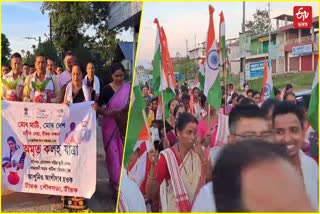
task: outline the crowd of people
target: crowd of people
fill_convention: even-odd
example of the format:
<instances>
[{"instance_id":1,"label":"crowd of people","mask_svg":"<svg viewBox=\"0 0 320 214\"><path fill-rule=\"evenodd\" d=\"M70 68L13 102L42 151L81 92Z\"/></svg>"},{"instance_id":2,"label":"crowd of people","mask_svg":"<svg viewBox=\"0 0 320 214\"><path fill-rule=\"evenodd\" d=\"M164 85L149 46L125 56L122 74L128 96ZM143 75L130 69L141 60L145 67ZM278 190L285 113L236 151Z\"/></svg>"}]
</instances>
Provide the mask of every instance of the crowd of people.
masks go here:
<instances>
[{"instance_id":1,"label":"crowd of people","mask_svg":"<svg viewBox=\"0 0 320 214\"><path fill-rule=\"evenodd\" d=\"M90 101L94 101L92 107L97 113L103 117L102 122L102 134L105 152L106 152L106 167L109 173L110 179L111 186L112 184L114 199L117 195L121 169L124 140L131 86L125 82L125 69L121 63L113 63L110 68L112 78L112 82L100 88L100 80L95 74L95 67L93 62L86 63L85 70L72 52L68 51L65 55L64 61L65 69L64 72L61 66L56 66L56 62L52 59L40 54L35 57L34 65L22 64L22 56L18 53L14 53L10 59L11 68L5 65L2 66L2 99L7 101L20 102L49 103L57 103L69 105L73 103L78 103ZM66 197L62 197L63 207L72 211L87 209L87 204L85 198ZM6 160L7 166L11 160ZM20 142L24 144L28 142ZM12 142L8 140L8 143Z\"/></svg>"},{"instance_id":2,"label":"crowd of people","mask_svg":"<svg viewBox=\"0 0 320 214\"><path fill-rule=\"evenodd\" d=\"M301 104L297 102L293 87L290 83L281 91L274 88L274 98L265 99L260 91L250 89L249 84L245 83L241 92L236 92L231 82L225 88L225 84L221 80L222 97L221 108L216 110L208 105L207 98L198 87L191 88L186 85L177 86L176 97L166 105L161 104L161 97L154 97L146 84L141 90L146 103L147 126L151 136L146 140L142 136L146 126L142 131L123 174L122 187L120 192L119 211L178 212L196 212L265 211L318 211L318 140L311 139L310 130L317 136L317 130L312 130L307 119L308 100ZM227 117L229 133L226 142L217 142L219 119L221 113ZM171 117L164 121L162 116L158 117L159 108L168 108ZM134 204L129 201L131 197L137 198Z\"/></svg>"}]
</instances>

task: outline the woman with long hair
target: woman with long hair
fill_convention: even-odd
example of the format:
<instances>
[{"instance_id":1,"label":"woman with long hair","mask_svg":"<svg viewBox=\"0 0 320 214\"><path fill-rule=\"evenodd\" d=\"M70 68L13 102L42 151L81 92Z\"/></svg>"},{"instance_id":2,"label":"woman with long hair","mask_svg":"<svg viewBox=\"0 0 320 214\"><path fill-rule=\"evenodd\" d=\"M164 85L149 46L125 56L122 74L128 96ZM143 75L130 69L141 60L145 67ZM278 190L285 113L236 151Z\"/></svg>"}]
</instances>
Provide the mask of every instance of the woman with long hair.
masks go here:
<instances>
[{"instance_id":1,"label":"woman with long hair","mask_svg":"<svg viewBox=\"0 0 320 214\"><path fill-rule=\"evenodd\" d=\"M177 105L179 105L179 100L175 98L173 98L173 99L169 101L168 106L169 111L170 115L170 116L166 121L166 128L167 132L173 129L174 129L175 125L176 118L175 118L174 114L174 110ZM159 107L161 107L160 105Z\"/></svg>"},{"instance_id":2,"label":"woman with long hair","mask_svg":"<svg viewBox=\"0 0 320 214\"><path fill-rule=\"evenodd\" d=\"M130 91L131 87L130 84L124 82L125 74L125 69L121 63L114 63L111 67L112 79L113 81L105 86L102 90L99 100L99 105L95 104L93 108L97 109L97 112L103 116L102 129L102 134L105 152L106 152L106 165L109 173L110 179L110 184L112 185L114 193L114 197L116 197L118 192L119 183L122 160L124 141L125 132L126 128L127 116L129 107Z\"/></svg>"}]
</instances>

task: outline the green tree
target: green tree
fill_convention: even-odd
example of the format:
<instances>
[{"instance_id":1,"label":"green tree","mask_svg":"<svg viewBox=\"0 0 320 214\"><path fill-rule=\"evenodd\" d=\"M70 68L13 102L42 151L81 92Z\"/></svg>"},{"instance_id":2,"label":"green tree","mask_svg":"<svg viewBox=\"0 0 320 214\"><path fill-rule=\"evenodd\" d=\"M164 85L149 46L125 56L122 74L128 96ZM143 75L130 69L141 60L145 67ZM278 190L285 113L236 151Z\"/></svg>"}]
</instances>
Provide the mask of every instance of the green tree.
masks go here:
<instances>
[{"instance_id":1,"label":"green tree","mask_svg":"<svg viewBox=\"0 0 320 214\"><path fill-rule=\"evenodd\" d=\"M33 54L37 55L40 54L52 59L56 62L59 60L56 48L51 44L50 40L46 40L45 42L40 43L37 49L35 49L35 53Z\"/></svg>"},{"instance_id":2,"label":"green tree","mask_svg":"<svg viewBox=\"0 0 320 214\"><path fill-rule=\"evenodd\" d=\"M9 61L11 53L10 45L9 41L6 36L6 35L2 33L1 36L1 47L2 45L1 54L1 61L2 65L9 65Z\"/></svg>"},{"instance_id":3,"label":"green tree","mask_svg":"<svg viewBox=\"0 0 320 214\"><path fill-rule=\"evenodd\" d=\"M197 64L197 62L188 58L181 58L175 63L174 64L174 71L180 73L184 74L184 76L185 80L194 79L196 74Z\"/></svg>"},{"instance_id":4,"label":"green tree","mask_svg":"<svg viewBox=\"0 0 320 214\"><path fill-rule=\"evenodd\" d=\"M268 10L263 10L257 9L255 13L253 15L253 20L247 21L245 25L246 31L251 35L257 35L263 33L269 32L269 30L272 31L271 19L270 19Z\"/></svg>"},{"instance_id":5,"label":"green tree","mask_svg":"<svg viewBox=\"0 0 320 214\"><path fill-rule=\"evenodd\" d=\"M105 79L106 69L111 65L118 40L116 39L116 35L119 30L120 29L108 30L109 6L113 3L105 2L44 2L41 8L42 12L48 12L52 23L52 36L53 42L56 47L59 54L64 53L69 50L75 53L79 61L85 66L88 61L92 61L95 65L97 75ZM95 33L92 35L92 30Z\"/></svg>"}]
</instances>

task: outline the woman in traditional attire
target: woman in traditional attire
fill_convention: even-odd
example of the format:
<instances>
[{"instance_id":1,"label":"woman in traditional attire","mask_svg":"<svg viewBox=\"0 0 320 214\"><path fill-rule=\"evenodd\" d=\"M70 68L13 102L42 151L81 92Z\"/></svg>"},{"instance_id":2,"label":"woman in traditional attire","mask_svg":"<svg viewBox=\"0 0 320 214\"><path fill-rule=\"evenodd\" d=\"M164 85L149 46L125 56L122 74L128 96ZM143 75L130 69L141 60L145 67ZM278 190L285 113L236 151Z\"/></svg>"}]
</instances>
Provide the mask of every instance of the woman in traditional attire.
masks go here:
<instances>
[{"instance_id":1,"label":"woman in traditional attire","mask_svg":"<svg viewBox=\"0 0 320 214\"><path fill-rule=\"evenodd\" d=\"M82 79L83 81L82 71L79 65L76 64L72 66L71 75L71 80L66 87L66 89L63 103L68 105L72 103L79 103L83 102L90 101L90 95L88 87L84 84L83 85ZM87 209L88 208L86 199L80 197L62 196L61 198L65 209L69 209L70 211L83 210ZM78 131L74 130L70 133L69 133L64 143L67 144L80 144L81 142Z\"/></svg>"},{"instance_id":2,"label":"woman in traditional attire","mask_svg":"<svg viewBox=\"0 0 320 214\"><path fill-rule=\"evenodd\" d=\"M106 152L106 165L109 173L110 179L110 183L113 187L114 193L114 197L117 197L119 183L122 160L124 139L126 129L127 115L129 107L130 90L131 88L130 84L124 82L125 73L125 69L121 63L116 63L111 66L112 79L114 80L110 83L103 87L99 100L99 105L94 105L94 106L99 114L103 115L102 130L102 134L105 152Z\"/></svg>"},{"instance_id":3,"label":"woman in traditional attire","mask_svg":"<svg viewBox=\"0 0 320 214\"><path fill-rule=\"evenodd\" d=\"M156 151L152 150L149 153L149 157L151 162L151 166L147 181L146 192L151 197L159 191L159 184L160 186L160 194L162 209L163 212L190 212L194 200L200 188L204 185L206 178L206 170L208 165L208 161L203 152L200 142L196 140L196 136L198 124L197 119L192 114L184 112L186 113L181 113L176 122L176 132L180 142L173 146L162 151L158 161L158 155Z\"/></svg>"},{"instance_id":4,"label":"woman in traditional attire","mask_svg":"<svg viewBox=\"0 0 320 214\"><path fill-rule=\"evenodd\" d=\"M17 169L15 170L23 169L24 167L24 162L26 155L26 153L21 149L19 145L18 146L15 139L13 136L9 136L11 137L8 137L7 141L10 151L8 156L4 156L2 159L2 166L5 173L6 171L6 169L13 168Z\"/></svg>"},{"instance_id":5,"label":"woman in traditional attire","mask_svg":"<svg viewBox=\"0 0 320 214\"><path fill-rule=\"evenodd\" d=\"M72 66L72 70L71 77L72 78L71 82L69 82L66 88L66 90L64 98L64 102L65 104L76 103L84 102L92 100L91 99L91 95L90 95L88 87L82 82L82 73L81 69L79 65L76 64Z\"/></svg>"}]
</instances>

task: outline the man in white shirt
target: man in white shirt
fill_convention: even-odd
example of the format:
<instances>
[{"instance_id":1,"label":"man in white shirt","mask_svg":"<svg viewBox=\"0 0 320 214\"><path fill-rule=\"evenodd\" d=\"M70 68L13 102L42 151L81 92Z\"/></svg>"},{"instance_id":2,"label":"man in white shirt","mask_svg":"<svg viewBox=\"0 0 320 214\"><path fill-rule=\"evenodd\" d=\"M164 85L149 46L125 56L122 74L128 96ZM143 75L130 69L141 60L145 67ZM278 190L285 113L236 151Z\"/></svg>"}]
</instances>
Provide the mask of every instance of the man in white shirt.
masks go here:
<instances>
[{"instance_id":1,"label":"man in white shirt","mask_svg":"<svg viewBox=\"0 0 320 214\"><path fill-rule=\"evenodd\" d=\"M229 115L229 120L228 122L230 133L228 137L228 144L232 144L239 141L247 139L256 138L272 139L271 131L269 130L267 121L265 119L261 110L258 106L254 105L238 105L233 108ZM214 199L214 195L212 191L212 186L213 182L209 182L201 188L197 197L194 203L192 210L196 212L215 212L216 210ZM215 146L210 151L210 158L212 166L214 166L219 156L223 146Z\"/></svg>"},{"instance_id":2,"label":"man in white shirt","mask_svg":"<svg viewBox=\"0 0 320 214\"><path fill-rule=\"evenodd\" d=\"M304 142L305 137L304 126L304 111L295 104L287 102L281 102L275 106L272 119L273 123L273 127L275 131L275 136L276 142L286 145L289 153L289 160L302 177L304 182L306 191L314 209L318 211L318 166L314 160L303 153L301 149Z\"/></svg>"},{"instance_id":3,"label":"man in white shirt","mask_svg":"<svg viewBox=\"0 0 320 214\"><path fill-rule=\"evenodd\" d=\"M47 69L46 69L49 73L51 76L57 75L56 74L56 68L54 60L50 58L47 58Z\"/></svg>"},{"instance_id":4,"label":"man in white shirt","mask_svg":"<svg viewBox=\"0 0 320 214\"><path fill-rule=\"evenodd\" d=\"M285 145L273 143L258 139L254 139L226 145L222 151L220 156L213 170L212 176L214 177L213 190L215 198L215 204L218 212L309 212L314 211L309 200L305 190L302 178L299 173L289 161L289 155Z\"/></svg>"},{"instance_id":5,"label":"man in white shirt","mask_svg":"<svg viewBox=\"0 0 320 214\"><path fill-rule=\"evenodd\" d=\"M71 81L71 75L72 67L74 64L76 59L73 55L71 51L68 51L66 54L64 61L64 62L66 69L66 70L59 75L57 77L58 82L61 89L64 85L65 85Z\"/></svg>"}]
</instances>

